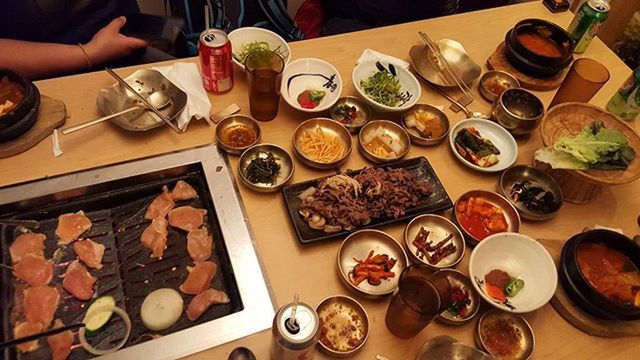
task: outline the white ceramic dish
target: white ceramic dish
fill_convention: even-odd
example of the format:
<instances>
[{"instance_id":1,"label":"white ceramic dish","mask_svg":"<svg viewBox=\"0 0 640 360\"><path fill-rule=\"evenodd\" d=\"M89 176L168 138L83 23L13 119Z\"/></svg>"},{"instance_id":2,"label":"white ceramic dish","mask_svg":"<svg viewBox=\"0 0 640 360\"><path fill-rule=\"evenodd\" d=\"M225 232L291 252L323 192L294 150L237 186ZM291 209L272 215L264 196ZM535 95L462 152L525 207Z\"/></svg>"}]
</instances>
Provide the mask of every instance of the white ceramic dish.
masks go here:
<instances>
[{"instance_id":1,"label":"white ceramic dish","mask_svg":"<svg viewBox=\"0 0 640 360\"><path fill-rule=\"evenodd\" d=\"M555 292L557 285L557 272L555 264L551 256L545 248L533 238L517 233L498 233L490 236L481 241L472 252L469 262L469 273L473 286L488 303L497 308L511 313L525 313L534 311L545 305L551 298ZM484 275L495 269L500 269L507 272L510 276L524 280L524 287L514 297L508 298L504 303L492 298L486 292Z\"/></svg>"},{"instance_id":2,"label":"white ceramic dish","mask_svg":"<svg viewBox=\"0 0 640 360\"><path fill-rule=\"evenodd\" d=\"M295 109L305 112L314 113L325 111L335 104L340 97L342 89L342 79L336 68L326 61L314 58L302 58L294 61L285 67L282 77L281 90L281 95L285 102ZM297 98L299 94L306 90L318 90L325 91L325 95L320 101L319 105L312 109L304 108L298 103Z\"/></svg>"},{"instance_id":3,"label":"white ceramic dish","mask_svg":"<svg viewBox=\"0 0 640 360\"><path fill-rule=\"evenodd\" d=\"M406 69L383 61L366 61L357 65L352 72L352 80L355 88L360 97L372 107L379 112L401 112L407 110L417 103L421 95L421 88L420 84L414 75ZM388 71L398 79L402 92L406 98L400 104L394 107L387 106L377 102L364 93L360 86L360 82L367 79L379 71Z\"/></svg>"},{"instance_id":4,"label":"white ceramic dish","mask_svg":"<svg viewBox=\"0 0 640 360\"><path fill-rule=\"evenodd\" d=\"M227 35L232 45L232 54L239 54L243 45L256 41L263 41L269 43L269 50L275 50L280 46L279 50L282 52L285 66L288 64L291 58L291 49L285 40L277 34L268 30L256 27L242 27L234 30ZM235 56L232 59L235 64L244 70L245 68L244 63L237 60Z\"/></svg>"},{"instance_id":5,"label":"white ceramic dish","mask_svg":"<svg viewBox=\"0 0 640 360\"><path fill-rule=\"evenodd\" d=\"M483 172L498 172L506 169L513 165L517 159L518 153L518 146L513 136L500 125L489 120L471 118L459 122L449 131L449 139L450 147L457 159L467 166L475 170ZM489 167L481 167L470 162L460 155L457 150L455 144L455 138L459 131L470 127L474 127L479 132L482 137L491 141L500 151L499 157L499 162Z\"/></svg>"}]
</instances>

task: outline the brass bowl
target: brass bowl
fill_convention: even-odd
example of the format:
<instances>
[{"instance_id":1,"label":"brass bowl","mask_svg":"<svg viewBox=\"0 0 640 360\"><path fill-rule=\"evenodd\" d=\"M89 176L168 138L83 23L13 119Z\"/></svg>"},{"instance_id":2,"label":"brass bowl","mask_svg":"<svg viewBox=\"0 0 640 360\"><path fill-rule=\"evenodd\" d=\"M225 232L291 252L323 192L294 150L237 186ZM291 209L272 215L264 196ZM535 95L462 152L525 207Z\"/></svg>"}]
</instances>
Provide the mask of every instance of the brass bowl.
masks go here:
<instances>
[{"instance_id":1,"label":"brass bowl","mask_svg":"<svg viewBox=\"0 0 640 360\"><path fill-rule=\"evenodd\" d=\"M539 221L549 220L557 215L563 203L563 197L561 188L551 175L537 168L524 165L516 165L504 171L500 178L498 187L499 193L515 206L521 217L528 220ZM514 202L510 195L512 186L517 182L520 182L528 180L553 194L555 198L555 209L548 213L540 213L534 212L528 209L522 204L518 202Z\"/></svg>"},{"instance_id":2,"label":"brass bowl","mask_svg":"<svg viewBox=\"0 0 640 360\"><path fill-rule=\"evenodd\" d=\"M492 111L492 116L498 124L514 135L526 135L532 133L539 125L545 113L544 106L541 100L534 94L526 90L519 88L512 88L505 91L501 94L493 104Z\"/></svg>"},{"instance_id":3,"label":"brass bowl","mask_svg":"<svg viewBox=\"0 0 640 360\"><path fill-rule=\"evenodd\" d=\"M232 115L225 118L218 123L216 127L216 136L217 144L225 151L231 154L240 154L247 149L259 142L261 135L261 131L257 122L248 116L238 114ZM243 126L247 128L256 135L255 141L248 145L243 147L235 147L224 142L224 134L227 130L238 126Z\"/></svg>"},{"instance_id":4,"label":"brass bowl","mask_svg":"<svg viewBox=\"0 0 640 360\"><path fill-rule=\"evenodd\" d=\"M479 295L473 286L469 277L465 275L461 272L453 269L444 269L439 271L446 276L452 287L457 286L463 290L468 292L470 301L469 310L464 318L455 317L446 310L438 315L437 319L442 322L451 325L461 325L467 323L476 316L480 309L481 299Z\"/></svg>"},{"instance_id":5,"label":"brass bowl","mask_svg":"<svg viewBox=\"0 0 640 360\"><path fill-rule=\"evenodd\" d=\"M298 126L295 131L293 137L293 142L294 152L297 158L305 164L314 168L321 169L329 169L336 168L346 162L352 150L351 136L348 130L339 123L327 118L314 118L305 121ZM302 150L300 144L305 131L315 131L321 128L323 132L337 137L344 147L344 154L339 158L330 162L322 162L309 158Z\"/></svg>"},{"instance_id":6,"label":"brass bowl","mask_svg":"<svg viewBox=\"0 0 640 360\"><path fill-rule=\"evenodd\" d=\"M336 350L323 343L322 338L318 341L322 350L335 357L348 357L352 356L362 348L368 339L370 333L369 320L368 315L364 307L358 301L348 296L338 295L328 297L321 301L316 308L322 328L322 320L326 312L334 312L336 317L341 317L344 322L348 322L353 321L354 314L361 319L364 336L361 343L353 349L346 351L342 351Z\"/></svg>"},{"instance_id":7,"label":"brass bowl","mask_svg":"<svg viewBox=\"0 0 640 360\"><path fill-rule=\"evenodd\" d=\"M402 246L392 237L386 233L373 229L367 229L354 232L345 239L338 250L337 259L338 271L341 279L345 285L358 294L370 298L376 298L391 294L398 287L398 283L401 272L407 267L409 262L406 254ZM372 285L364 281L357 286L353 284L350 273L356 264L355 259L364 260L372 249L375 255L386 254L397 260L396 265L390 270L397 275L389 280L385 280L379 285Z\"/></svg>"},{"instance_id":8,"label":"brass bowl","mask_svg":"<svg viewBox=\"0 0 640 360\"><path fill-rule=\"evenodd\" d=\"M242 183L252 190L259 192L266 193L278 191L291 180L294 170L294 164L292 158L286 150L274 144L258 144L244 151L241 155L238 162L238 172ZM275 184L271 184L261 183L255 184L249 181L246 176L246 169L250 162L259 152L271 152L276 157L276 161L280 164L281 168L276 180Z\"/></svg>"},{"instance_id":9,"label":"brass bowl","mask_svg":"<svg viewBox=\"0 0 640 360\"><path fill-rule=\"evenodd\" d=\"M410 258L415 262L419 262L433 269L440 269L454 267L462 260L465 252L465 244L463 235L456 225L449 220L441 216L433 214L425 214L416 217L409 223L405 229L404 234L405 245ZM450 234L454 235L451 241L456 247L456 251L441 260L436 264L432 264L426 259L421 259L417 254L417 247L413 245L413 241L419 232L422 226L425 230L430 231L429 240L436 244Z\"/></svg>"},{"instance_id":10,"label":"brass bowl","mask_svg":"<svg viewBox=\"0 0 640 360\"><path fill-rule=\"evenodd\" d=\"M532 328L526 320L521 316L496 309L491 309L483 314L477 323L475 334L474 336L477 347L493 356L490 351L486 346L485 342L481 333L482 327L491 322L503 319L509 321L522 335L522 339L520 343L520 347L515 356L511 359L523 360L527 360L531 358L535 348L535 339Z\"/></svg>"},{"instance_id":11,"label":"brass bowl","mask_svg":"<svg viewBox=\"0 0 640 360\"><path fill-rule=\"evenodd\" d=\"M511 202L504 197L496 193L482 190L473 190L465 193L457 199L452 210L452 219L463 234L467 242L471 247L476 245L482 240L475 237L466 230L461 224L458 218L458 214L457 209L458 205L462 200L466 200L470 197L481 197L486 201L500 208L505 216L508 226L507 232L518 232L520 228L521 222L518 212Z\"/></svg>"},{"instance_id":12,"label":"brass bowl","mask_svg":"<svg viewBox=\"0 0 640 360\"><path fill-rule=\"evenodd\" d=\"M410 148L410 139L406 130L401 126L394 122L386 120L374 120L364 125L358 136L359 142L359 149L365 158L375 163L387 163L399 160L407 154ZM374 154L365 147L365 139L373 132L380 128L387 135L391 137L392 141L399 143L401 150L397 156L388 158L382 157Z\"/></svg>"},{"instance_id":13,"label":"brass bowl","mask_svg":"<svg viewBox=\"0 0 640 360\"><path fill-rule=\"evenodd\" d=\"M367 103L360 99L356 97L350 96L339 98L337 102L330 108L330 115L333 120L338 122L342 125L349 130L350 133L357 133L365 124L371 120L372 114L372 109ZM354 124L345 124L341 123L337 117L337 109L344 105L352 106L356 108L356 112L363 115L359 117L356 115L356 120Z\"/></svg>"},{"instance_id":14,"label":"brass bowl","mask_svg":"<svg viewBox=\"0 0 640 360\"><path fill-rule=\"evenodd\" d=\"M507 89L514 88L519 88L520 84L518 80L512 75L504 71L496 70L490 70L483 74L478 84L478 88L480 93L484 98L490 102L494 102L500 95L492 92L487 88L487 83L491 81L499 81L506 85L507 85Z\"/></svg>"},{"instance_id":15,"label":"brass bowl","mask_svg":"<svg viewBox=\"0 0 640 360\"><path fill-rule=\"evenodd\" d=\"M447 115L439 109L431 105L425 104L416 104L416 105L402 114L401 123L413 143L419 145L437 145L444 141L448 136L450 125ZM418 131L417 129L408 126L405 120L407 116L414 112L421 112L429 114L439 120L444 130L442 135L438 137L432 138L423 137Z\"/></svg>"}]
</instances>

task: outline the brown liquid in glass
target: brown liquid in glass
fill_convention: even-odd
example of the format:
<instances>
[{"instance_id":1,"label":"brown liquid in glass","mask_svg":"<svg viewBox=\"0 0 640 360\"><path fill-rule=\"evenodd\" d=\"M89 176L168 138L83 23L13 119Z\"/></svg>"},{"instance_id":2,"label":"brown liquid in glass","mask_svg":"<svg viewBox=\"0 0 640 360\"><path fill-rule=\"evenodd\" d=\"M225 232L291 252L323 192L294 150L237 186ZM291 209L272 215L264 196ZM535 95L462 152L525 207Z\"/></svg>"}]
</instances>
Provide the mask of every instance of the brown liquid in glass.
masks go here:
<instances>
[{"instance_id":1,"label":"brown liquid in glass","mask_svg":"<svg viewBox=\"0 0 640 360\"><path fill-rule=\"evenodd\" d=\"M253 117L258 120L263 121L271 120L276 117L280 98L279 90L280 84L278 72L272 69L255 69L250 75L249 88L250 111Z\"/></svg>"}]
</instances>

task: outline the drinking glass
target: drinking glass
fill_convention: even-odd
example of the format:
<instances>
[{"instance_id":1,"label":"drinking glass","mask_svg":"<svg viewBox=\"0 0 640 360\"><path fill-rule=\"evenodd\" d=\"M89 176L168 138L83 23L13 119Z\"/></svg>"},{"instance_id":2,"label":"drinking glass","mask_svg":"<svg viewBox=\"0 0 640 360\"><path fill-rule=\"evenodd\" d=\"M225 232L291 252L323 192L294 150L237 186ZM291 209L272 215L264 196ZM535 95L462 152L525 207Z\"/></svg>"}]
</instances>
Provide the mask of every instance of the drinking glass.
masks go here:
<instances>
[{"instance_id":1,"label":"drinking glass","mask_svg":"<svg viewBox=\"0 0 640 360\"><path fill-rule=\"evenodd\" d=\"M607 68L603 65L595 60L587 58L582 58L575 60L549 106L549 109L558 104L568 102L581 102L588 103L591 99L610 78L610 74Z\"/></svg>"},{"instance_id":2,"label":"drinking glass","mask_svg":"<svg viewBox=\"0 0 640 360\"><path fill-rule=\"evenodd\" d=\"M250 110L252 115L256 120L265 121L269 121L275 118L277 114L280 98L280 91L284 62L283 58L274 52L265 50L259 50L250 53L245 59L245 64L249 94Z\"/></svg>"},{"instance_id":3,"label":"drinking glass","mask_svg":"<svg viewBox=\"0 0 640 360\"><path fill-rule=\"evenodd\" d=\"M439 272L434 272L424 265L416 264L406 268L400 275L398 291L393 296L387 310L385 320L387 327L394 336L401 338L409 338L415 336L422 330L438 315L446 309L450 296L450 284L446 276Z\"/></svg>"}]
</instances>

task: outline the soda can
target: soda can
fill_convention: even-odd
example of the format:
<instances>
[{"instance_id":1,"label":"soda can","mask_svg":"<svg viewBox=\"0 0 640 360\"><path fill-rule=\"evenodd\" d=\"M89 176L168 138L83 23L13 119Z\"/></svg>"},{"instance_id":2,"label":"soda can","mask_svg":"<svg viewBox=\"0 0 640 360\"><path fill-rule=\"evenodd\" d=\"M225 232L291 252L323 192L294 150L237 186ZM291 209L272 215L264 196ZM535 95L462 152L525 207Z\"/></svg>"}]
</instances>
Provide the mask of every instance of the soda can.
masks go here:
<instances>
[{"instance_id":1,"label":"soda can","mask_svg":"<svg viewBox=\"0 0 640 360\"><path fill-rule=\"evenodd\" d=\"M222 30L218 29L207 29L201 33L199 41L199 54L201 65L201 72L204 88L208 91L214 93L221 93L229 91L233 86L233 76L232 49L231 44L226 33Z\"/></svg>"},{"instance_id":2,"label":"soda can","mask_svg":"<svg viewBox=\"0 0 640 360\"><path fill-rule=\"evenodd\" d=\"M299 302L295 308L295 322L290 321L294 307L294 303L287 304L280 308L275 315L272 328L272 342L270 352L270 356L272 360L298 360L302 359L307 360L313 359L316 352L316 345L319 339L320 335L319 317L315 309L304 303Z\"/></svg>"},{"instance_id":3,"label":"soda can","mask_svg":"<svg viewBox=\"0 0 640 360\"><path fill-rule=\"evenodd\" d=\"M575 53L584 53L590 43L609 16L610 6L608 2L603 0L588 0L578 10L567 31L575 42Z\"/></svg>"}]
</instances>

